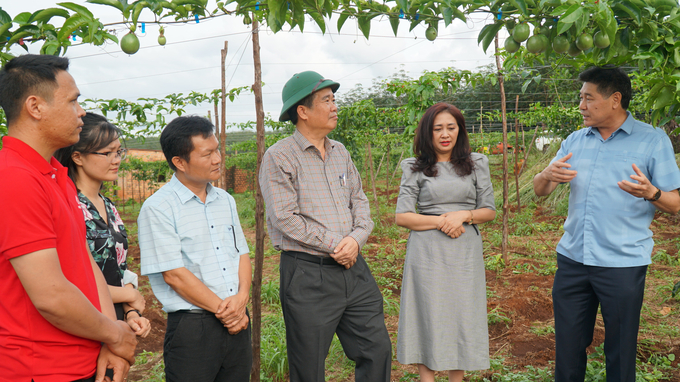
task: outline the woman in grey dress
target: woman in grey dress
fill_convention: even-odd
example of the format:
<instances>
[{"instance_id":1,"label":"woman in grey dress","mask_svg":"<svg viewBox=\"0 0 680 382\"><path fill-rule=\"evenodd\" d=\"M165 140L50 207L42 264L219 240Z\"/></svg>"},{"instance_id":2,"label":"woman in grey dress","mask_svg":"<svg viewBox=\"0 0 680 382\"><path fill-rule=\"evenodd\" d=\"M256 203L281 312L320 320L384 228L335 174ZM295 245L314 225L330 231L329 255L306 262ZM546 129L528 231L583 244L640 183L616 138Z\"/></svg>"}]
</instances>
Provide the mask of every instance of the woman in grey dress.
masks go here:
<instances>
[{"instance_id":1,"label":"woman in grey dress","mask_svg":"<svg viewBox=\"0 0 680 382\"><path fill-rule=\"evenodd\" d=\"M408 242L403 277L397 348L397 360L404 364L417 364L422 382L434 381L434 371L448 371L449 381L461 381L465 370L489 369L489 361L485 274L481 238L477 224L493 220L496 215L487 157L471 151L463 117L459 109L449 104L438 103L428 109L419 123L414 142L414 157L404 160L401 165L403 172L396 212L396 223L411 230Z\"/></svg>"}]
</instances>

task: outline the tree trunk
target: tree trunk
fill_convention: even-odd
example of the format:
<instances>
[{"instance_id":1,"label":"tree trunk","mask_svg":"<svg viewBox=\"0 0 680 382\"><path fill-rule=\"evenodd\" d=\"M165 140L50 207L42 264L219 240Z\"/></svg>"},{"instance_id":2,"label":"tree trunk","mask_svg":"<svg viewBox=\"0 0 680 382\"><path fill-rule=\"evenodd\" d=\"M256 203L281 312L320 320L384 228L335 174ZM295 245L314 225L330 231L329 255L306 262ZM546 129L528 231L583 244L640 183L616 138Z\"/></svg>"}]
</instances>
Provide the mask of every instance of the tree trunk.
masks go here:
<instances>
[{"instance_id":1,"label":"tree trunk","mask_svg":"<svg viewBox=\"0 0 680 382\"><path fill-rule=\"evenodd\" d=\"M495 39L496 61L501 97L503 136L503 217L502 240L501 250L504 262L507 266L508 262L508 220L509 214L508 191L508 157L507 148L508 144L507 137L507 122L506 97L504 87L504 78L501 67L499 52L499 39L497 33Z\"/></svg>"},{"instance_id":2,"label":"tree trunk","mask_svg":"<svg viewBox=\"0 0 680 382\"><path fill-rule=\"evenodd\" d=\"M260 356L261 342L261 321L262 317L261 302L261 292L263 265L265 232L264 201L259 182L259 173L265 149L264 118L262 91L262 76L259 39L259 25L257 16L253 11L252 18L252 34L254 65L254 77L253 92L255 96L256 116L257 166L255 179L256 189L256 247L252 294L253 299L252 304L252 336L253 358L251 377L251 381L256 382L260 381L261 360Z\"/></svg>"},{"instance_id":3,"label":"tree trunk","mask_svg":"<svg viewBox=\"0 0 680 382\"><path fill-rule=\"evenodd\" d=\"M515 157L515 164L514 169L516 185L516 193L518 213L521 212L521 207L519 185L519 174L520 166L518 161L519 149L519 131L517 114L518 112L518 107L519 95L516 96L515 121L515 147L514 151Z\"/></svg>"}]
</instances>

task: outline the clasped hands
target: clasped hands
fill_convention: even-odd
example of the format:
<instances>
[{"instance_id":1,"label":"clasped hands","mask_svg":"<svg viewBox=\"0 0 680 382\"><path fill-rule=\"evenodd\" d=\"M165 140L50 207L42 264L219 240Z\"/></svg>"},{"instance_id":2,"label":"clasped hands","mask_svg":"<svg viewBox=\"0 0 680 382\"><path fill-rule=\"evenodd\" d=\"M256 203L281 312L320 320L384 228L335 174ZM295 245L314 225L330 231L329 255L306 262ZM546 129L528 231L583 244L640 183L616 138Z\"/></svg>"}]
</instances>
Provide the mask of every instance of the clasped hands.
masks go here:
<instances>
[{"instance_id":1,"label":"clasped hands","mask_svg":"<svg viewBox=\"0 0 680 382\"><path fill-rule=\"evenodd\" d=\"M470 215L470 211L456 211L452 212L448 212L439 216L443 217L438 224L437 229L441 231L451 238L457 238L461 236L465 231L463 224L464 223L469 220Z\"/></svg>"},{"instance_id":2,"label":"clasped hands","mask_svg":"<svg viewBox=\"0 0 680 382\"><path fill-rule=\"evenodd\" d=\"M356 263L359 250L359 244L352 236L348 236L343 238L338 245L330 255L334 259L341 265L348 269L352 267Z\"/></svg>"},{"instance_id":3,"label":"clasped hands","mask_svg":"<svg viewBox=\"0 0 680 382\"><path fill-rule=\"evenodd\" d=\"M249 297L247 293L238 293L238 294L225 298L219 305L215 315L228 330L230 334L234 335L247 328L250 319L246 313L246 307Z\"/></svg>"},{"instance_id":4,"label":"clasped hands","mask_svg":"<svg viewBox=\"0 0 680 382\"><path fill-rule=\"evenodd\" d=\"M625 180L617 182L617 185L624 191L638 198L652 199L657 190L637 166L636 164L632 164L632 168L636 174L630 176L631 179L637 183ZM574 179L578 172L574 170L569 170L571 164L565 162L573 157L571 152L569 154L555 161L546 168L543 173L545 178L551 181L561 183L567 183Z\"/></svg>"}]
</instances>

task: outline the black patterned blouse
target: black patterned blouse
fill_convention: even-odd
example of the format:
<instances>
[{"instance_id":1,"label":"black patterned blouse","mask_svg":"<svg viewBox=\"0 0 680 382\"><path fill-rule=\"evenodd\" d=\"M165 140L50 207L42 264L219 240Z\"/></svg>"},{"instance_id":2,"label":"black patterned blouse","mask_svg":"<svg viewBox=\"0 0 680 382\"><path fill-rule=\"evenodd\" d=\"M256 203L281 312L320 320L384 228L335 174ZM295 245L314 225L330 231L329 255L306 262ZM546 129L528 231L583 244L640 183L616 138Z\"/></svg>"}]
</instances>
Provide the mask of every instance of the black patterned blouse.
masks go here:
<instances>
[{"instance_id":1,"label":"black patterned blouse","mask_svg":"<svg viewBox=\"0 0 680 382\"><path fill-rule=\"evenodd\" d=\"M85 218L87 240L92 256L102 271L108 285L115 286L123 286L123 276L127 266L126 261L128 249L127 233L122 220L113 203L107 198L100 195L104 201L106 209L108 224L104 220L90 200L79 191L78 196L81 209ZM114 304L118 318L122 320L122 304Z\"/></svg>"}]
</instances>

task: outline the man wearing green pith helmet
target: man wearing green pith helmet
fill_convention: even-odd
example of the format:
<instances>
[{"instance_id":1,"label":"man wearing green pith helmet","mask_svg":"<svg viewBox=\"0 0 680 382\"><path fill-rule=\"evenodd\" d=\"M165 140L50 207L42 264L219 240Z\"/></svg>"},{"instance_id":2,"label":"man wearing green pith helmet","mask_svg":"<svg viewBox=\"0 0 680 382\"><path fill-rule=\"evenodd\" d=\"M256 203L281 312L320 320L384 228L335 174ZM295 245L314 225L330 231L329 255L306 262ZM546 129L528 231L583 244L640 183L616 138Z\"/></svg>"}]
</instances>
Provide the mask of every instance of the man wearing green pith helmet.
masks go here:
<instances>
[{"instance_id":1,"label":"man wearing green pith helmet","mask_svg":"<svg viewBox=\"0 0 680 382\"><path fill-rule=\"evenodd\" d=\"M286 328L287 345L291 382L320 382L325 380L324 364L334 333L338 336L348 357L356 362L355 379L359 382L389 382L391 366L391 344L384 322L381 293L360 252L373 228L368 200L362 189L360 176L345 146L326 137L337 125L337 109L334 94L340 85L311 70L294 75L285 85L282 93L283 105L279 121L291 121L297 127L293 135L276 143L264 155L259 180L267 207L267 222L269 235L275 248L281 251L280 278L280 296Z\"/></svg>"}]
</instances>

